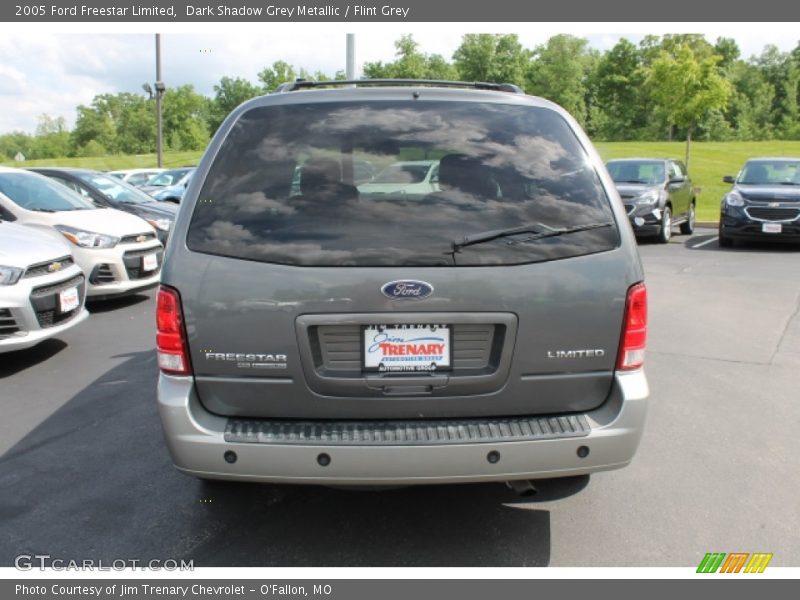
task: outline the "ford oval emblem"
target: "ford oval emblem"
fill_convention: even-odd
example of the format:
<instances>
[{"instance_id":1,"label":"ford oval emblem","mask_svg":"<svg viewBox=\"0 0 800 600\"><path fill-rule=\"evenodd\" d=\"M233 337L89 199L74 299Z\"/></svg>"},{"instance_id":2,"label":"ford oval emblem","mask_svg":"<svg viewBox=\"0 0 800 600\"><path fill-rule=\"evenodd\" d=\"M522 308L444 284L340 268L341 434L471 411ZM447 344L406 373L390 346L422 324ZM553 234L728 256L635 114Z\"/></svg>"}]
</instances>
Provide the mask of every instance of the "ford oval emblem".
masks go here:
<instances>
[{"instance_id":1,"label":"ford oval emblem","mask_svg":"<svg viewBox=\"0 0 800 600\"><path fill-rule=\"evenodd\" d=\"M381 289L381 293L385 296L393 300L417 300L426 298L432 294L434 289L433 286L426 282L414 280L400 280L385 283Z\"/></svg>"}]
</instances>

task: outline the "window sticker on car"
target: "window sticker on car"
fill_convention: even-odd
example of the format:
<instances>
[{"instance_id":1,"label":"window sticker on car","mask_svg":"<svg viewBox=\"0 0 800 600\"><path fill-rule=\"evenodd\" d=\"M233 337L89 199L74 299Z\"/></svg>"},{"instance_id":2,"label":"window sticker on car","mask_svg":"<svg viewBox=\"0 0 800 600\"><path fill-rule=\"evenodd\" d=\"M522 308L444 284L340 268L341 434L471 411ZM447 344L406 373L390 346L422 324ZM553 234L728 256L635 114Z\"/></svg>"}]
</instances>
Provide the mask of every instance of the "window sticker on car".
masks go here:
<instances>
[{"instance_id":1,"label":"window sticker on car","mask_svg":"<svg viewBox=\"0 0 800 600\"><path fill-rule=\"evenodd\" d=\"M451 331L449 327L441 325L374 325L363 328L363 343L364 369L382 372L414 372L444 370L450 369L452 365Z\"/></svg>"},{"instance_id":2,"label":"window sticker on car","mask_svg":"<svg viewBox=\"0 0 800 600\"><path fill-rule=\"evenodd\" d=\"M78 290L76 287L73 287L59 292L59 309L61 313L67 313L77 308L80 304Z\"/></svg>"}]
</instances>

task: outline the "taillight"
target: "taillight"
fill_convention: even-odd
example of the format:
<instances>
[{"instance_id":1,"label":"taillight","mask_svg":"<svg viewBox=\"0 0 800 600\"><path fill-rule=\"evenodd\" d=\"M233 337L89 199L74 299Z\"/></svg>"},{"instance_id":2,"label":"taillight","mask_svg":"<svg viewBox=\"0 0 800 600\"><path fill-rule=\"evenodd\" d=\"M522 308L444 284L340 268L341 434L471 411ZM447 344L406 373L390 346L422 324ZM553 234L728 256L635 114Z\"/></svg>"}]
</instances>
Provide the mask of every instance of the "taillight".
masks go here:
<instances>
[{"instance_id":1,"label":"taillight","mask_svg":"<svg viewBox=\"0 0 800 600\"><path fill-rule=\"evenodd\" d=\"M639 368L643 365L646 344L647 328L647 291L644 283L639 283L630 287L627 294L626 305L617 368L621 370L631 370Z\"/></svg>"},{"instance_id":2,"label":"taillight","mask_svg":"<svg viewBox=\"0 0 800 600\"><path fill-rule=\"evenodd\" d=\"M187 375L191 373L183 324L180 296L176 290L161 285L158 292L156 313L157 335L157 347L158 365L163 372L176 375Z\"/></svg>"}]
</instances>

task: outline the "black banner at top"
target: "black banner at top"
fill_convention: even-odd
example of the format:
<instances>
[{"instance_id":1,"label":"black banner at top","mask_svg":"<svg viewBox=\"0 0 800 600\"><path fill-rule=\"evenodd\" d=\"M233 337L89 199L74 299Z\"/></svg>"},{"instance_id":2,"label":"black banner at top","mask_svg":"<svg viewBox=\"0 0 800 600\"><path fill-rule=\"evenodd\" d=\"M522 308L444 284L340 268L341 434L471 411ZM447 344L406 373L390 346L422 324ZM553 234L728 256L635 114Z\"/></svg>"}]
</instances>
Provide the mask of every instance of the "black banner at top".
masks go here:
<instances>
[{"instance_id":1,"label":"black banner at top","mask_svg":"<svg viewBox=\"0 0 800 600\"><path fill-rule=\"evenodd\" d=\"M7 22L243 22L471 22L475 23L508 22L749 22L790 22L800 20L800 5L784 0L760 0L757 4L736 0L721 3L713 0L671 0L667 3L638 0L535 0L531 1L509 0L262 0L162 0L12 0L0 5L0 17Z\"/></svg>"}]
</instances>

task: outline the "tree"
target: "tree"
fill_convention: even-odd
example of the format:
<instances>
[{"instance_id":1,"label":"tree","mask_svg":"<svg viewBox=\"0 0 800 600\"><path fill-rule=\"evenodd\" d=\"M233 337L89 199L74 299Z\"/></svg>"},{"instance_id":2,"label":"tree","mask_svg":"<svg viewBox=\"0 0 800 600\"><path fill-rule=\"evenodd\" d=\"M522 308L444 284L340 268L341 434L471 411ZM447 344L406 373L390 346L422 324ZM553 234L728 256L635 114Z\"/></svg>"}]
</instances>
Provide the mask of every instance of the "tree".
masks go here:
<instances>
[{"instance_id":1,"label":"tree","mask_svg":"<svg viewBox=\"0 0 800 600\"><path fill-rule=\"evenodd\" d=\"M272 67L266 67L258 73L258 79L262 82L264 93L269 93L273 91L281 84L295 81L297 75L292 65L289 64L284 61L280 60L273 63Z\"/></svg>"},{"instance_id":2,"label":"tree","mask_svg":"<svg viewBox=\"0 0 800 600\"><path fill-rule=\"evenodd\" d=\"M195 91L193 85L184 85L179 87L168 89L163 98L163 132L168 148L175 150L196 150L203 149L208 142L209 134L206 121L209 110L209 100Z\"/></svg>"},{"instance_id":3,"label":"tree","mask_svg":"<svg viewBox=\"0 0 800 600\"><path fill-rule=\"evenodd\" d=\"M717 67L720 57L713 54L705 58L698 58L689 45L681 44L672 53L662 50L652 63L646 82L656 109L660 111L669 123L686 129L686 144L685 161L688 167L692 132L698 121L713 109L725 109L732 91L731 84L719 74Z\"/></svg>"},{"instance_id":4,"label":"tree","mask_svg":"<svg viewBox=\"0 0 800 600\"><path fill-rule=\"evenodd\" d=\"M156 126L155 103L138 94L126 93L121 93L117 95L119 111L115 121L116 133L116 142L113 148L113 152L128 154L141 154L154 152L156 148Z\"/></svg>"},{"instance_id":5,"label":"tree","mask_svg":"<svg viewBox=\"0 0 800 600\"><path fill-rule=\"evenodd\" d=\"M516 34L467 34L462 37L462 42L453 55L454 64L460 78L467 81L482 81L500 83L511 83L521 86L525 85L525 72L530 59L530 53L524 49L520 43Z\"/></svg>"},{"instance_id":6,"label":"tree","mask_svg":"<svg viewBox=\"0 0 800 600\"><path fill-rule=\"evenodd\" d=\"M596 92L596 105L602 114L602 123L596 132L605 139L620 140L636 139L647 124L647 110L648 98L642 87L645 77L640 50L632 43L623 37L615 46L600 58L594 75Z\"/></svg>"},{"instance_id":7,"label":"tree","mask_svg":"<svg viewBox=\"0 0 800 600\"><path fill-rule=\"evenodd\" d=\"M215 94L209 113L208 129L212 132L216 131L230 112L245 101L262 94L262 90L245 79L239 77L233 78L224 75L219 83L213 86Z\"/></svg>"},{"instance_id":8,"label":"tree","mask_svg":"<svg viewBox=\"0 0 800 600\"><path fill-rule=\"evenodd\" d=\"M418 49L418 44L411 35L404 35L395 42L397 60L389 63L376 62L372 63L365 63L363 69L364 76L368 78L411 79L456 79L455 68L438 55L428 55L421 53Z\"/></svg>"},{"instance_id":9,"label":"tree","mask_svg":"<svg viewBox=\"0 0 800 600\"><path fill-rule=\"evenodd\" d=\"M800 89L800 67L789 53L781 53L778 48L772 45L768 45L754 63L760 68L766 81L770 83L775 93L772 106L772 122L779 137L788 138L800 136L800 126L798 122L800 115L798 108L798 93Z\"/></svg>"},{"instance_id":10,"label":"tree","mask_svg":"<svg viewBox=\"0 0 800 600\"><path fill-rule=\"evenodd\" d=\"M104 148L112 151L116 143L116 130L115 121L119 111L115 97L109 94L95 96L89 106L81 105L77 106L77 117L74 129L71 133L70 143L72 153L77 154L78 150L91 141L95 141Z\"/></svg>"},{"instance_id":11,"label":"tree","mask_svg":"<svg viewBox=\"0 0 800 600\"><path fill-rule=\"evenodd\" d=\"M533 60L530 64L526 78L527 82L526 88L530 93L542 96L559 104L574 116L580 123L585 124L587 116L586 96L589 71L593 62L587 51L588 40L565 34L560 34L550 38L547 43L536 48Z\"/></svg>"},{"instance_id":12,"label":"tree","mask_svg":"<svg viewBox=\"0 0 800 600\"><path fill-rule=\"evenodd\" d=\"M16 131L0 136L0 156L4 157L9 160L13 159L17 153L21 153L27 158L31 158L34 154L34 149L35 139L28 134L20 131Z\"/></svg>"},{"instance_id":13,"label":"tree","mask_svg":"<svg viewBox=\"0 0 800 600\"><path fill-rule=\"evenodd\" d=\"M39 118L33 143L34 147L30 158L54 158L68 155L70 148L70 136L64 116L54 117L43 113Z\"/></svg>"}]
</instances>

